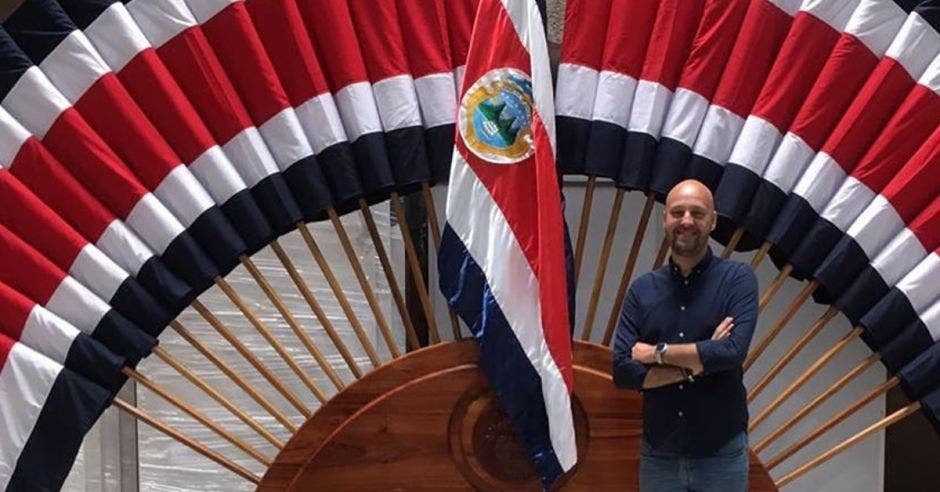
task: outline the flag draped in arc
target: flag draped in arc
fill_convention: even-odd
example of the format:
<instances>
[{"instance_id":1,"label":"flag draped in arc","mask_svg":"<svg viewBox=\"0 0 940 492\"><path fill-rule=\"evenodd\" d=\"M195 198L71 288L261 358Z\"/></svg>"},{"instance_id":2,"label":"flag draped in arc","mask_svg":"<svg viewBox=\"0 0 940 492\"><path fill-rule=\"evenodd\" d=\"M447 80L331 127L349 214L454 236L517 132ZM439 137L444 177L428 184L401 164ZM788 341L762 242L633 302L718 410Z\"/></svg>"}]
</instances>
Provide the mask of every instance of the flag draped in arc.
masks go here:
<instances>
[{"instance_id":1,"label":"flag draped in arc","mask_svg":"<svg viewBox=\"0 0 940 492\"><path fill-rule=\"evenodd\" d=\"M1 21L0 38L0 228L4 250L0 297L6 317L3 322L4 356L0 358L4 439L0 439L0 488L59 488L83 437L123 381L120 370L147 356L166 325L216 278L300 222L326 219L331 208L342 214L386 199L392 191L403 193L448 180L458 91L477 2L383 0L379 3L308 0L260 0L211 2L176 0L26 0ZM29 402L17 410L7 410L10 401Z\"/></svg>"},{"instance_id":2,"label":"flag draped in arc","mask_svg":"<svg viewBox=\"0 0 940 492\"><path fill-rule=\"evenodd\" d=\"M452 163L443 241L439 253L440 287L453 308L465 320L481 347L481 366L527 448L546 488L577 462L570 398L573 385L564 235L559 178L555 163L554 113L545 37L537 4L530 0L481 0L468 56L457 120L458 134Z\"/></svg>"},{"instance_id":3,"label":"flag draped in arc","mask_svg":"<svg viewBox=\"0 0 940 492\"><path fill-rule=\"evenodd\" d=\"M863 326L863 338L892 372L896 372L911 399L924 398L924 411L935 423L940 412L936 397L925 397L940 381L940 367L935 363L940 293L937 228L940 128L940 3L936 0L752 0L744 2L692 2L685 8L702 11L689 21L668 2L571 0L568 5L558 80L559 160L564 171L609 178L620 188L644 190L661 200L670 187L683 178L700 179L714 191L720 220L713 237L726 244L735 236L739 252L765 245L778 268L789 264L792 278L815 281L814 300L839 308L852 323ZM585 15L586 11L610 13L598 18ZM686 49L665 50L660 44ZM665 68L679 66L678 75Z\"/></svg>"}]
</instances>

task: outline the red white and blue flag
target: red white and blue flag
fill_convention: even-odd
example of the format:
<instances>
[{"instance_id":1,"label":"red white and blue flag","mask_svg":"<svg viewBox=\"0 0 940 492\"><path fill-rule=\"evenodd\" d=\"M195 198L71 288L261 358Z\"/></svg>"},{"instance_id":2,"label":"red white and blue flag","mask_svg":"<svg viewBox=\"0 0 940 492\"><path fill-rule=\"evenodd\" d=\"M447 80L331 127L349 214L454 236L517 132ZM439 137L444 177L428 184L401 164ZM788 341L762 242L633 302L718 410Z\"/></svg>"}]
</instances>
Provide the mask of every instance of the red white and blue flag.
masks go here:
<instances>
[{"instance_id":1,"label":"red white and blue flag","mask_svg":"<svg viewBox=\"0 0 940 492\"><path fill-rule=\"evenodd\" d=\"M446 298L471 329L481 348L481 366L525 444L546 488L575 465L577 458L570 397L573 386L569 314L569 304L561 194L555 160L554 108L546 40L540 12L535 0L482 0L478 9L458 108L457 133L448 193L445 231L439 257L440 284Z\"/></svg>"}]
</instances>

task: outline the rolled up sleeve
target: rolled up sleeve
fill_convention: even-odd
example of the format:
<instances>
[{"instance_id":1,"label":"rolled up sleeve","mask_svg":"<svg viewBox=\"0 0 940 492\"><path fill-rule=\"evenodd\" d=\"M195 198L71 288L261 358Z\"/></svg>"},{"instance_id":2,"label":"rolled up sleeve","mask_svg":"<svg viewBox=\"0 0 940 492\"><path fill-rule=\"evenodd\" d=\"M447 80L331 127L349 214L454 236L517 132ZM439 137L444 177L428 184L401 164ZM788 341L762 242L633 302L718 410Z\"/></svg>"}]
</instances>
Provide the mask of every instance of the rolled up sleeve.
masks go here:
<instances>
[{"instance_id":1,"label":"rolled up sleeve","mask_svg":"<svg viewBox=\"0 0 940 492\"><path fill-rule=\"evenodd\" d=\"M734 326L729 336L721 340L705 340L696 342L697 350L705 372L712 373L731 370L741 367L746 357L757 322L758 306L758 286L756 277L752 270L744 264L740 264L730 288L728 316L732 316Z\"/></svg>"},{"instance_id":2,"label":"rolled up sleeve","mask_svg":"<svg viewBox=\"0 0 940 492\"><path fill-rule=\"evenodd\" d=\"M648 371L648 367L631 359L632 346L639 340L639 326L642 319L635 290L631 287L624 301L621 311L615 337L612 372L615 386L620 388L640 390Z\"/></svg>"}]
</instances>

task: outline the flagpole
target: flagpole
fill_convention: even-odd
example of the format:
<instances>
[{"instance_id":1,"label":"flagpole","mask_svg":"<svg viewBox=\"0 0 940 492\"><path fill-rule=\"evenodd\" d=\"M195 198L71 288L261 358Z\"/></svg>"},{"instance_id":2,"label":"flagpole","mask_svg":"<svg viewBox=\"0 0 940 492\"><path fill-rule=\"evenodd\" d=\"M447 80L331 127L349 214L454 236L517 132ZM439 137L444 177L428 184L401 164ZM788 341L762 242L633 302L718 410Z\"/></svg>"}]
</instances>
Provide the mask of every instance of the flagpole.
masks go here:
<instances>
[{"instance_id":1,"label":"flagpole","mask_svg":"<svg viewBox=\"0 0 940 492\"><path fill-rule=\"evenodd\" d=\"M604 333L602 344L606 346L610 344L616 325L618 321L622 306L630 281L632 277L651 214L655 202L655 198L652 192L647 192L647 198L636 229L632 245L620 281L614 303L612 307Z\"/></svg>"},{"instance_id":2,"label":"flagpole","mask_svg":"<svg viewBox=\"0 0 940 492\"><path fill-rule=\"evenodd\" d=\"M418 340L412 318L408 309L392 266L384 246L373 216L365 199L359 199L359 208L375 248L386 277L393 298L405 328L406 342L406 350L409 346L413 351L421 347Z\"/></svg>"},{"instance_id":3,"label":"flagpole","mask_svg":"<svg viewBox=\"0 0 940 492\"><path fill-rule=\"evenodd\" d=\"M239 295L223 278L219 277L215 279L217 285L229 299L242 313L252 325L278 354L281 358L318 400L324 403L327 399L325 394L310 376L305 372L291 355L286 348L274 335L270 328L260 320Z\"/></svg>"},{"instance_id":4,"label":"flagpole","mask_svg":"<svg viewBox=\"0 0 940 492\"><path fill-rule=\"evenodd\" d=\"M750 389L747 399L748 403L752 402L793 358L834 318L838 311L835 307L831 306L804 332L802 336L793 343L786 353L779 358L762 378Z\"/></svg>"},{"instance_id":5,"label":"flagpole","mask_svg":"<svg viewBox=\"0 0 940 492\"><path fill-rule=\"evenodd\" d=\"M255 356L253 352L244 345L234 333L219 320L216 316L197 300L191 304L197 312L244 358L296 408L305 418L310 416L311 412L298 396L276 377L272 371Z\"/></svg>"},{"instance_id":6,"label":"flagpole","mask_svg":"<svg viewBox=\"0 0 940 492\"><path fill-rule=\"evenodd\" d=\"M346 363L356 380L362 377L362 372L350 351L337 332L334 326L302 276L285 251L276 239L269 244L306 302L313 312Z\"/></svg>"},{"instance_id":7,"label":"flagpole","mask_svg":"<svg viewBox=\"0 0 940 492\"><path fill-rule=\"evenodd\" d=\"M359 284L373 313L375 320L393 358L397 358L400 353L389 326L373 289L364 271L349 237L335 209L331 207L327 209L331 221Z\"/></svg>"},{"instance_id":8,"label":"flagpole","mask_svg":"<svg viewBox=\"0 0 940 492\"><path fill-rule=\"evenodd\" d=\"M776 487L782 487L808 472L854 445L860 442L869 436L886 428L904 419L921 408L921 401L915 401L887 416L819 455L811 461L792 471L775 482Z\"/></svg>"},{"instance_id":9,"label":"flagpole","mask_svg":"<svg viewBox=\"0 0 940 492\"><path fill-rule=\"evenodd\" d=\"M427 182L422 182L422 194L426 207L428 224L431 231L435 253L439 253L439 249L442 238L441 231L437 219L437 214L433 196ZM458 340L462 339L459 321L453 309L447 303L448 312L451 324L454 340Z\"/></svg>"},{"instance_id":10,"label":"flagpole","mask_svg":"<svg viewBox=\"0 0 940 492\"><path fill-rule=\"evenodd\" d=\"M872 401L881 396L900 383L900 379L896 375L871 390L831 418L776 455L766 462L766 467L769 471L774 468L807 445L826 432L837 425Z\"/></svg>"},{"instance_id":11,"label":"flagpole","mask_svg":"<svg viewBox=\"0 0 940 492\"><path fill-rule=\"evenodd\" d=\"M298 222L297 227L308 249L314 258L351 326L374 368L381 365L381 361L373 345L341 286L340 285L308 226L304 223ZM358 265L358 261L353 252L351 258L348 252L346 253L350 263Z\"/></svg>"},{"instance_id":12,"label":"flagpole","mask_svg":"<svg viewBox=\"0 0 940 492\"><path fill-rule=\"evenodd\" d=\"M743 227L738 227L734 232L730 238L727 244L721 254L721 258L725 259L729 258L743 237L745 230Z\"/></svg>"},{"instance_id":13,"label":"flagpole","mask_svg":"<svg viewBox=\"0 0 940 492\"><path fill-rule=\"evenodd\" d=\"M193 450L239 476L257 485L261 483L261 478L255 475L245 468L237 464L205 446L186 436L174 428L160 421L136 407L116 397L111 404L116 407Z\"/></svg>"},{"instance_id":14,"label":"flagpole","mask_svg":"<svg viewBox=\"0 0 940 492\"><path fill-rule=\"evenodd\" d=\"M819 284L815 280L809 282L797 296L780 318L753 350L750 351L743 365L743 368L745 372L749 369L756 359L760 356L805 303L817 288Z\"/></svg>"},{"instance_id":15,"label":"flagpole","mask_svg":"<svg viewBox=\"0 0 940 492\"><path fill-rule=\"evenodd\" d=\"M596 182L596 175L589 175L585 191L578 231L574 260L574 282L577 284L579 277L580 270L592 208L593 198Z\"/></svg>"},{"instance_id":16,"label":"flagpole","mask_svg":"<svg viewBox=\"0 0 940 492\"><path fill-rule=\"evenodd\" d=\"M755 452L759 452L783 434L840 389L860 375L879 359L879 354L875 353L863 360L825 391L819 395L808 405L801 407L800 411L770 433L754 447ZM769 405L762 410L749 424L749 432L751 432L767 418L788 397L824 366L826 362L839 353L853 337L847 336L836 346L827 353L826 361L818 361Z\"/></svg>"},{"instance_id":17,"label":"flagpole","mask_svg":"<svg viewBox=\"0 0 940 492\"><path fill-rule=\"evenodd\" d=\"M430 343L433 344L439 343L441 339L431 305L424 276L421 270L414 244L409 230L407 226L407 220L401 202L400 198L397 192L392 192L390 196L390 200L398 220L399 227L401 231L406 251L406 256L422 308L428 324Z\"/></svg>"},{"instance_id":18,"label":"flagpole","mask_svg":"<svg viewBox=\"0 0 940 492\"><path fill-rule=\"evenodd\" d=\"M773 244L769 241L764 241L761 246L755 254L751 261L750 266L756 270L762 262L766 256Z\"/></svg>"},{"instance_id":19,"label":"flagpole","mask_svg":"<svg viewBox=\"0 0 940 492\"><path fill-rule=\"evenodd\" d=\"M261 453L214 422L206 415L181 400L178 396L174 395L161 385L153 381L131 368L123 367L122 373L136 382L144 386L194 419L208 428L221 437L241 450L266 467L271 465L271 459Z\"/></svg>"},{"instance_id":20,"label":"flagpole","mask_svg":"<svg viewBox=\"0 0 940 492\"><path fill-rule=\"evenodd\" d=\"M663 266L666 260L670 245L668 236L664 236L659 249L656 256L652 269L654 270L658 269Z\"/></svg>"},{"instance_id":21,"label":"flagpole","mask_svg":"<svg viewBox=\"0 0 940 492\"><path fill-rule=\"evenodd\" d=\"M236 373L232 367L221 359L217 354L202 343L187 329L178 322L173 320L169 326L180 336L211 362L224 374L278 421L283 427L293 434L297 431L297 426L291 422L289 418L255 388Z\"/></svg>"},{"instance_id":22,"label":"flagpole","mask_svg":"<svg viewBox=\"0 0 940 492\"><path fill-rule=\"evenodd\" d=\"M281 315L291 329L337 389L341 391L345 384L307 333L298 323L279 295L252 260L243 254L240 261Z\"/></svg>"},{"instance_id":23,"label":"flagpole","mask_svg":"<svg viewBox=\"0 0 940 492\"><path fill-rule=\"evenodd\" d=\"M616 234L625 190L618 187L615 196L611 210L600 257L595 274L592 292L582 331L581 339L585 341L589 341L592 333L593 324L600 295L603 285L607 269L607 265L612 247L613 241Z\"/></svg>"},{"instance_id":24,"label":"flagpole","mask_svg":"<svg viewBox=\"0 0 940 492\"><path fill-rule=\"evenodd\" d=\"M763 310L775 296L793 269L792 265L787 264L780 270L778 274L760 297L758 307L759 312Z\"/></svg>"},{"instance_id":25,"label":"flagpole","mask_svg":"<svg viewBox=\"0 0 940 492\"><path fill-rule=\"evenodd\" d=\"M237 406L231 401L211 386L202 378L193 372L184 364L161 347L159 346L154 348L153 353L198 388L202 390L262 437L279 450L283 448L285 444L264 427L256 420L250 416Z\"/></svg>"}]
</instances>

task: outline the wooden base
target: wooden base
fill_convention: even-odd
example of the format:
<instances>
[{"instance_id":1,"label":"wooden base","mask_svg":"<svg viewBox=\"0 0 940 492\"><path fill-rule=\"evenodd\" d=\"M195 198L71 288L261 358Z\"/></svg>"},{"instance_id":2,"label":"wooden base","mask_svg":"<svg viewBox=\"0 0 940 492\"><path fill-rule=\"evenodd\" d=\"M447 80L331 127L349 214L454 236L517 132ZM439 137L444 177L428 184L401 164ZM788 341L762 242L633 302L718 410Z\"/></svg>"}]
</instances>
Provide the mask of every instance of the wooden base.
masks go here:
<instances>
[{"instance_id":1,"label":"wooden base","mask_svg":"<svg viewBox=\"0 0 940 492\"><path fill-rule=\"evenodd\" d=\"M509 422L495 400L477 364L479 351L475 341L468 340L427 347L387 364L351 384L322 407L292 437L263 478L258 491L454 490L540 490L539 480ZM580 463L555 487L559 490L638 490L637 474L641 433L641 397L635 392L614 389L610 378L611 352L607 347L585 342L574 342L575 391L573 405ZM773 482L753 452L750 473L751 491L776 491Z\"/></svg>"}]
</instances>

